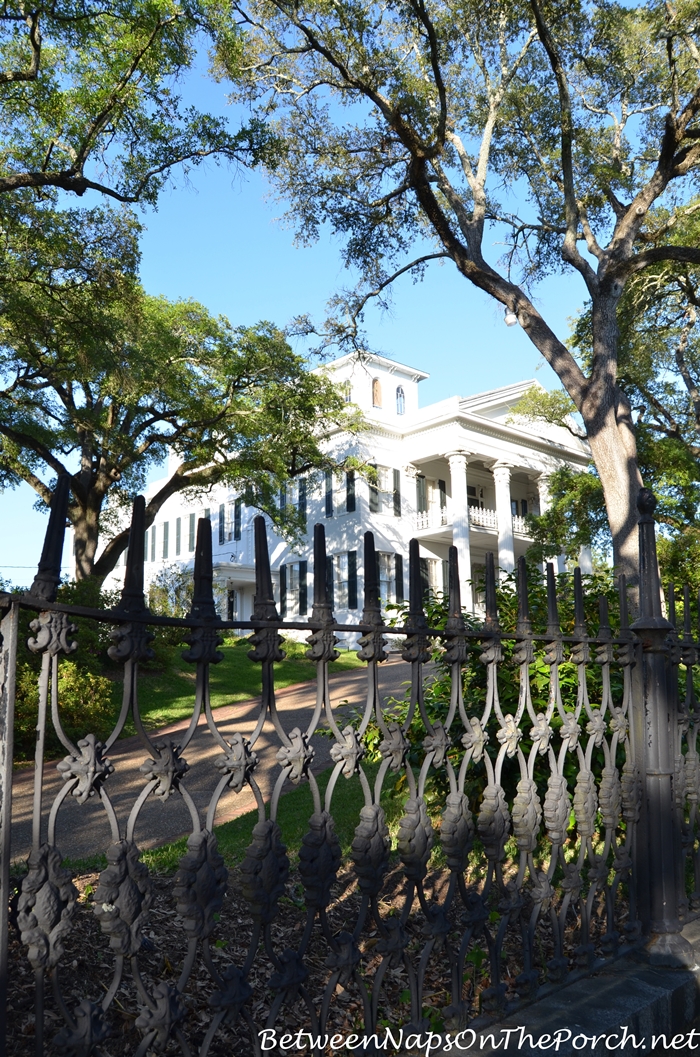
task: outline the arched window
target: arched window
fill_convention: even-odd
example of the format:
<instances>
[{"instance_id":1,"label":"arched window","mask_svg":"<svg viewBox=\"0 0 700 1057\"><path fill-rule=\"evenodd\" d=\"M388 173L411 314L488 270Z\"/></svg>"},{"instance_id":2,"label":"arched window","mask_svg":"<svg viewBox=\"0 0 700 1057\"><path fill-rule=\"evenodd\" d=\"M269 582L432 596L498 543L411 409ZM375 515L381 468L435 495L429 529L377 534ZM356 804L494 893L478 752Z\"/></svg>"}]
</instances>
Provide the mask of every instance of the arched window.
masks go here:
<instances>
[{"instance_id":1,"label":"arched window","mask_svg":"<svg viewBox=\"0 0 700 1057\"><path fill-rule=\"evenodd\" d=\"M374 378L372 382L372 403L374 407L382 408L382 397L381 384L379 378Z\"/></svg>"},{"instance_id":2,"label":"arched window","mask_svg":"<svg viewBox=\"0 0 700 1057\"><path fill-rule=\"evenodd\" d=\"M405 393L402 386L398 386L396 390L396 411L397 415L403 415L405 412Z\"/></svg>"}]
</instances>

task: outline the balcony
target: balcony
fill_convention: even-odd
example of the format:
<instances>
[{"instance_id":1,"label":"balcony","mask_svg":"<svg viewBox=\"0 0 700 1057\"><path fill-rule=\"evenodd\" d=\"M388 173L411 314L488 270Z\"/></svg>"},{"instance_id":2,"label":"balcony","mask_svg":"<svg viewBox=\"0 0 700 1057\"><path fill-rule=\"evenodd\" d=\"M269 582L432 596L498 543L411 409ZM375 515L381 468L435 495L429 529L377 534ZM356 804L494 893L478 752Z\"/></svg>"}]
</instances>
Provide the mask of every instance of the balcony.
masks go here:
<instances>
[{"instance_id":1,"label":"balcony","mask_svg":"<svg viewBox=\"0 0 700 1057\"><path fill-rule=\"evenodd\" d=\"M439 529L453 524L452 510L448 507L442 507L419 513L415 516L415 528L417 532ZM496 510L482 507L470 506L469 511L470 526L496 532L498 531L498 520ZM512 515L512 527L515 534L528 536L525 517L517 515Z\"/></svg>"}]
</instances>

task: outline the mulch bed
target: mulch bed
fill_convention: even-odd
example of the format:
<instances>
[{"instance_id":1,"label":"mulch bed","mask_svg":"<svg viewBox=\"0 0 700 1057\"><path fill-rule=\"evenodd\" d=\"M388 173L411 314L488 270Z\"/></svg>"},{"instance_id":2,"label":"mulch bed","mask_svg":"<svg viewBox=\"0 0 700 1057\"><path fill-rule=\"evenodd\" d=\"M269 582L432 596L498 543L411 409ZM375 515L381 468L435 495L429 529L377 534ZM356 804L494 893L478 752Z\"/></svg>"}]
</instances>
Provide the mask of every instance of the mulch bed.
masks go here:
<instances>
[{"instance_id":1,"label":"mulch bed","mask_svg":"<svg viewBox=\"0 0 700 1057\"><path fill-rule=\"evenodd\" d=\"M60 966L61 990L70 1010L84 998L100 1002L110 985L115 959L91 906L99 874L87 873L73 879L80 895ZM177 983L188 946L186 936L173 902L173 877L152 876L153 900L139 961L143 981L150 991L158 982ZM34 974L15 928L11 931L8 1057L27 1057L34 1052ZM231 870L226 897L211 942L215 964L221 973L231 963L243 965L252 931L249 907L240 892L239 876ZM101 1057L118 1057L135 1052L143 1037L135 1025L141 1007L128 965L109 1014L112 1036L100 1046ZM182 1029L193 1054L197 1053L213 1017L209 999L216 986L199 956L184 993L189 1014ZM306 921L302 885L293 869L272 932L274 951L298 948ZM450 1002L450 970L443 949L434 948L426 968L422 1009L437 1031L443 1019L442 1011ZM408 976L401 964L385 973L378 1021L396 1028L409 1020L410 1008L407 1002ZM333 932L351 931L359 911L360 897L352 870L343 871L335 885L327 919ZM351 982L346 989L336 985L326 1031L343 1035L362 1031L363 1008L357 987ZM249 980L254 995L246 1007L258 1029L265 1026L272 995L266 984L274 970L261 943ZM317 921L305 962L311 973L306 985L317 1013L330 971L326 964L327 946ZM208 1050L211 1057L230 1057L235 1053L251 1052L250 1028L241 1020L234 1027L221 1026ZM517 997L515 979L523 971L520 929L509 927L503 949L502 976L511 998ZM406 888L401 866L397 863L385 880L380 909L383 917L397 915L404 905ZM363 953L361 972L368 985L383 956L375 950L379 937L369 915L359 946ZM483 966L471 964L464 978L462 997L477 1014L479 994L489 983L487 958ZM284 1006L275 1026L293 1034L310 1027L307 1008L299 999ZM424 918L416 897L407 928L411 961L416 968L427 937L423 933ZM63 1022L46 982L46 1056L60 1054L51 1041ZM553 952L551 925L546 916L538 922L538 961L544 962ZM456 953L464 927L464 906L455 898L450 913L452 950ZM431 874L425 883L429 903L441 903L448 875L442 871ZM572 909L568 918L566 952L571 968L575 964L578 918ZM159 1053L182 1054L179 1043L172 1038ZM593 931L598 949L604 922L598 920Z\"/></svg>"}]
</instances>

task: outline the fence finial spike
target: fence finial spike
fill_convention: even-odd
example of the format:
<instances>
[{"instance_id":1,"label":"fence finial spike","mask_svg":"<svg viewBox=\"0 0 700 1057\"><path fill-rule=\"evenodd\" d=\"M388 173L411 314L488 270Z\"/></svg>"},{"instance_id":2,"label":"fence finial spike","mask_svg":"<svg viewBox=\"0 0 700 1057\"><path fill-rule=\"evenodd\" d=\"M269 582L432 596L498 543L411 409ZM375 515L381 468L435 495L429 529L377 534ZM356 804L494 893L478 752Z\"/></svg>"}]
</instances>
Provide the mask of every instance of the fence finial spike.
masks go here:
<instances>
[{"instance_id":1,"label":"fence finial spike","mask_svg":"<svg viewBox=\"0 0 700 1057\"><path fill-rule=\"evenodd\" d=\"M638 494L637 505L640 516L638 524L639 542L640 615L639 619L632 625L632 630L670 630L672 626L662 615L660 581L656 548L655 523L653 514L657 504L655 496L649 489L642 488Z\"/></svg>"},{"instance_id":2,"label":"fence finial spike","mask_svg":"<svg viewBox=\"0 0 700 1057\"><path fill-rule=\"evenodd\" d=\"M454 546L450 546L448 550L448 602L449 608L448 619L462 619L461 589L459 575L459 570L458 549Z\"/></svg>"},{"instance_id":3,"label":"fence finial spike","mask_svg":"<svg viewBox=\"0 0 700 1057\"><path fill-rule=\"evenodd\" d=\"M55 601L57 589L61 579L61 568L65 531L65 527L70 495L70 474L59 474L50 505L50 514L37 573L30 589L29 594L49 602Z\"/></svg>"},{"instance_id":4,"label":"fence finial spike","mask_svg":"<svg viewBox=\"0 0 700 1057\"><path fill-rule=\"evenodd\" d=\"M373 532L368 531L364 533L364 606L362 619L364 623L381 624L381 608L379 594L379 586L377 570L377 559L374 536Z\"/></svg>"},{"instance_id":5,"label":"fence finial spike","mask_svg":"<svg viewBox=\"0 0 700 1057\"><path fill-rule=\"evenodd\" d=\"M218 616L213 598L213 577L212 536L211 521L207 518L198 518L194 562L194 576L193 595L190 616L203 619L213 619Z\"/></svg>"},{"instance_id":6,"label":"fence finial spike","mask_svg":"<svg viewBox=\"0 0 700 1057\"><path fill-rule=\"evenodd\" d=\"M420 566L420 547L418 539L410 539L409 544L409 607L408 622L413 627L424 626L426 622L423 605L423 585Z\"/></svg>"},{"instance_id":7,"label":"fence finial spike","mask_svg":"<svg viewBox=\"0 0 700 1057\"><path fill-rule=\"evenodd\" d=\"M326 566L327 558L325 532L324 524L318 523L314 525L314 605L326 605L328 601L328 596L326 574Z\"/></svg>"},{"instance_id":8,"label":"fence finial spike","mask_svg":"<svg viewBox=\"0 0 700 1057\"><path fill-rule=\"evenodd\" d=\"M667 598L668 610L668 619L672 626L676 629L676 608L675 585L672 581L668 586Z\"/></svg>"},{"instance_id":9,"label":"fence finial spike","mask_svg":"<svg viewBox=\"0 0 700 1057\"><path fill-rule=\"evenodd\" d=\"M312 621L319 621L325 623L333 622L333 608L330 595L328 579L329 573L329 563L326 548L325 526L321 523L316 523L314 527L314 549Z\"/></svg>"},{"instance_id":10,"label":"fence finial spike","mask_svg":"<svg viewBox=\"0 0 700 1057\"><path fill-rule=\"evenodd\" d=\"M546 634L548 639L555 639L559 637L561 633L561 629L559 619L556 586L556 580L553 563L548 562L546 567L547 571L547 596L548 622Z\"/></svg>"},{"instance_id":11,"label":"fence finial spike","mask_svg":"<svg viewBox=\"0 0 700 1057\"><path fill-rule=\"evenodd\" d=\"M144 594L145 524L145 498L140 494L135 499L133 503L127 550L127 561L123 586L117 610L122 613L137 614L143 612L147 609Z\"/></svg>"},{"instance_id":12,"label":"fence finial spike","mask_svg":"<svg viewBox=\"0 0 700 1057\"><path fill-rule=\"evenodd\" d=\"M257 515L254 520L255 560L256 591L254 599L254 619L261 620L279 620L274 598L265 520L262 515Z\"/></svg>"},{"instance_id":13,"label":"fence finial spike","mask_svg":"<svg viewBox=\"0 0 700 1057\"><path fill-rule=\"evenodd\" d=\"M585 617L584 595L581 569L577 565L574 570L574 592L575 614L575 621L574 634L578 637L586 637L587 633Z\"/></svg>"}]
</instances>

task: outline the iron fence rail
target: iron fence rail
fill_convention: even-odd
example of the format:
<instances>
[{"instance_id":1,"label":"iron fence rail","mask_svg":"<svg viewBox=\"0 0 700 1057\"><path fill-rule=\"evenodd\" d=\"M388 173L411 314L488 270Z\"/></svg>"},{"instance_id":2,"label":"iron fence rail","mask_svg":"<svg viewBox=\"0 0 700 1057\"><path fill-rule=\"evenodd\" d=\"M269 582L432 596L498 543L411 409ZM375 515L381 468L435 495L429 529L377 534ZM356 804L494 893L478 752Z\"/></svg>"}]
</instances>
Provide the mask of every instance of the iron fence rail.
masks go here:
<instances>
[{"instance_id":1,"label":"iron fence rail","mask_svg":"<svg viewBox=\"0 0 700 1057\"><path fill-rule=\"evenodd\" d=\"M252 1051L260 1053L259 1030L283 1025L291 1007L303 1009L307 1029L319 1037L339 1021L337 990L355 995L360 1038L388 1020L415 1032L425 1031L431 1010L445 1030L458 1030L483 1015L500 1013L572 981L642 943L660 960L688 960L680 927L700 906L698 707L694 678L700 645L693 635L687 588L682 633L675 629L675 594L669 593L670 622L662 618L651 502L641 497L642 584L640 618L629 627L626 585L620 582L620 626L613 635L605 598L600 601L598 631L588 633L582 577L574 573L574 633L562 632L553 567L547 567L547 631L533 631L524 560L519 567L516 629L506 634L499 624L493 555L486 560L486 616L481 627L468 626L462 613L456 549L450 548L448 613L444 627L430 627L424 613L417 541L410 545L410 600L404 625L387 627L380 605L373 535L365 533L365 598L360 625L336 625L326 591L324 527L315 528L313 609L309 621L281 621L275 606L263 518L255 522L256 596L252 621L222 621L214 605L210 523L198 522L192 609L186 620L154 617L147 609L143 590L144 502L134 504L124 588L116 609L99 610L56 603L69 483L63 479L57 491L37 578L27 596L1 595L0 830L2 908L10 905L12 730L21 610L36 612L27 648L41 658L31 848L18 896L15 919L34 978L35 1053L110 1054L111 1023L118 994L138 1005L132 1053L178 1052L206 1057L229 1034L247 1030ZM92 905L112 967L101 999L89 987L76 1003L62 988L64 944L74 924L77 892L56 843L57 818L69 797L81 805L99 800L112 835ZM135 840L141 810L150 797L166 802L179 797L188 807L192 829L171 890L187 946L182 965L153 984L143 973L144 931L153 899L153 883ZM75 744L63 729L58 681L59 664L77 649L74 618L111 625L109 657L123 667L123 705L104 744L88 729ZM138 666L150 654L151 627L181 627L196 676L189 727L177 737L156 738L144 725L138 702ZM262 667L262 696L252 732L221 733L209 696L209 667L220 659L221 634L251 629L249 658ZM216 845L215 822L222 797L251 789L259 812L251 843L238 870L235 896L247 906L247 931L241 926L226 965L214 949L217 919L226 898L228 871ZM286 781L309 784L314 806L296 867L303 895L298 944L280 947L276 928L291 870L277 811ZM276 705L274 665L283 657L281 632L304 629L317 674L302 724L287 732ZM328 678L339 631L356 631L367 674L367 700L354 722L341 721ZM147 755L141 789L124 819L110 800L111 752L130 716ZM196 804L188 789L186 752L202 714L216 746L209 803ZM381 705L377 668L387 657L387 635L400 640L411 683L403 711ZM348 861L344 859L332 818L340 784L358 782L364 798ZM57 766L65 784L50 804L44 803L45 736L50 723L67 753ZM322 793L309 740L323 720L332 734L332 773ZM381 794L400 775L406 791L394 854ZM202 972L208 982L209 1019L205 1025L193 1017L184 996ZM274 753L279 769L268 805L255 775L263 752ZM6 1009L9 933L5 912L0 917L0 1017ZM424 669L439 645L444 696L427 690ZM356 899L337 903L337 881L353 870ZM367 734L375 730L381 758L375 775L367 766ZM426 980L445 995L437 1011L426 1002ZM464 674L472 655L478 654L483 677ZM395 978L405 984L397 1007ZM276 741L264 748L263 730Z\"/></svg>"}]
</instances>

